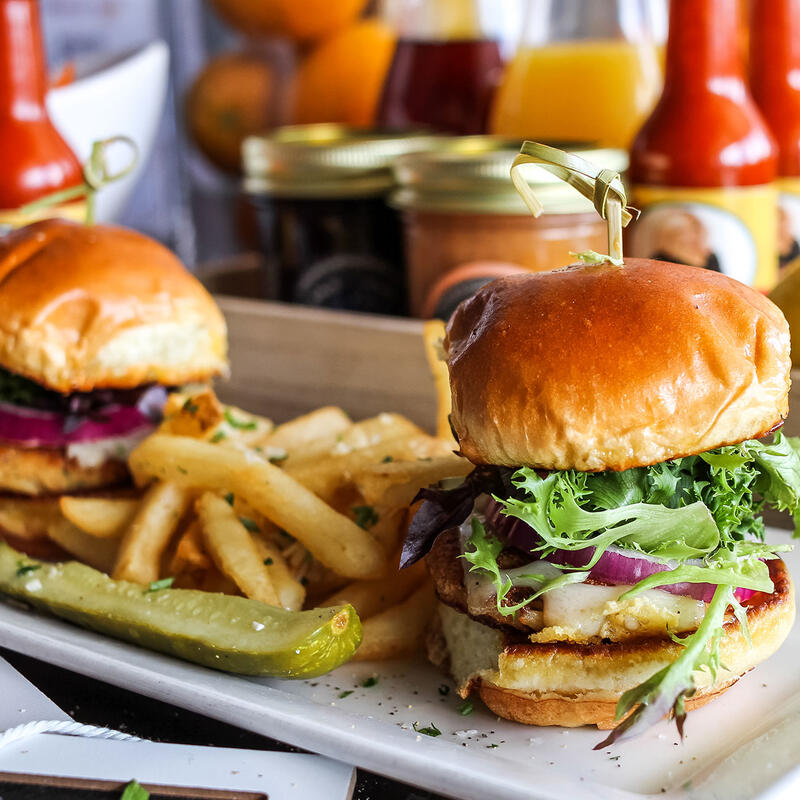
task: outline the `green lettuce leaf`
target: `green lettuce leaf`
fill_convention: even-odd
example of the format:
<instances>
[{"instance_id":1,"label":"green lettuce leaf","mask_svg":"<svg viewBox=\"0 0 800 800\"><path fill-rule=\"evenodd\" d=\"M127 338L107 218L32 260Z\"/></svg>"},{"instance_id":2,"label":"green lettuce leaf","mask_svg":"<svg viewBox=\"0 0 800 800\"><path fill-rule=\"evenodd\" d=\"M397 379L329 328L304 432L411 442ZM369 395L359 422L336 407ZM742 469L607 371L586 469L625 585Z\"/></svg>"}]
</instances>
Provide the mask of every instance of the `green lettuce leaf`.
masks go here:
<instances>
[{"instance_id":1,"label":"green lettuce leaf","mask_svg":"<svg viewBox=\"0 0 800 800\"><path fill-rule=\"evenodd\" d=\"M672 713L682 736L685 717L685 700L693 695L696 690L694 672L701 669L708 670L714 678L719 668L719 642L727 608L734 600L732 587L719 585L697 631L679 640L684 649L677 659L641 684L624 693L617 704L616 720L623 719L631 710L636 709L615 728L605 740L596 746L596 750L635 736L658 722L668 713Z\"/></svg>"},{"instance_id":2,"label":"green lettuce leaf","mask_svg":"<svg viewBox=\"0 0 800 800\"><path fill-rule=\"evenodd\" d=\"M536 592L516 604L505 604L505 598L514 585L514 581L498 566L497 557L504 547L503 543L487 534L484 525L474 516L471 520L472 533L466 544L462 557L471 564L470 572L481 570L489 573L493 579L496 591L496 605L498 612L504 616L511 616L547 592L565 585L585 581L589 573L567 572L551 578L543 574L531 573L518 574L515 580L529 587L532 583L537 585Z\"/></svg>"},{"instance_id":3,"label":"green lettuce leaf","mask_svg":"<svg viewBox=\"0 0 800 800\"><path fill-rule=\"evenodd\" d=\"M710 511L701 501L679 508L641 502L601 511L589 511L578 505L587 495L585 474L570 472L551 473L542 479L533 469L520 468L511 479L524 495L525 499L509 498L505 500L495 498L504 505L504 514L523 520L539 534L549 549L574 551L591 547L596 549L586 569L592 567L609 546L614 544L635 549L664 561L698 558L713 552L720 544L719 532Z\"/></svg>"},{"instance_id":4,"label":"green lettuce leaf","mask_svg":"<svg viewBox=\"0 0 800 800\"><path fill-rule=\"evenodd\" d=\"M767 444L755 440L746 442L741 446L755 462L758 475L755 484L755 491L762 496L765 501L779 510L791 512L795 521L795 536L800 535L800 439L787 437L776 432L771 443Z\"/></svg>"}]
</instances>

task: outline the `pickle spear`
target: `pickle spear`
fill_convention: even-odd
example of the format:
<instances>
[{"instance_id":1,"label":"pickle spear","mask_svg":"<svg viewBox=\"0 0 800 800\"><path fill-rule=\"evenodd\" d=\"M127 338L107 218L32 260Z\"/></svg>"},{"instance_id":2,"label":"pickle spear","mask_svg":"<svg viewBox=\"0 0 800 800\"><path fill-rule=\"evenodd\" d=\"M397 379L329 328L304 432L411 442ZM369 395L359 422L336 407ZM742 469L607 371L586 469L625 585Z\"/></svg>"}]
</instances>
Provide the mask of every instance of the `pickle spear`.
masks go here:
<instances>
[{"instance_id":1,"label":"pickle spear","mask_svg":"<svg viewBox=\"0 0 800 800\"><path fill-rule=\"evenodd\" d=\"M352 657L361 640L361 622L351 605L293 612L241 597L190 590L165 588L152 591L137 584L116 580L79 562L48 563L29 558L0 541L0 591L84 627L215 669L247 675L302 679L323 675Z\"/></svg>"}]
</instances>

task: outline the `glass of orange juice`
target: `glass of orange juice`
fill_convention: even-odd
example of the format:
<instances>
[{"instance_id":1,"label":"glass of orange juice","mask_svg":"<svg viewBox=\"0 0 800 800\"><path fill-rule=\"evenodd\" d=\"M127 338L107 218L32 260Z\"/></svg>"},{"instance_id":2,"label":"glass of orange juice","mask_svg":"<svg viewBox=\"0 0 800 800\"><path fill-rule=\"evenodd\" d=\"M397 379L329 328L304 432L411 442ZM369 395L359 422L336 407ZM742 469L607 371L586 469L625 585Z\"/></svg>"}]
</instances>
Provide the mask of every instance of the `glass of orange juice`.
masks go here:
<instances>
[{"instance_id":1,"label":"glass of orange juice","mask_svg":"<svg viewBox=\"0 0 800 800\"><path fill-rule=\"evenodd\" d=\"M490 120L490 132L508 137L555 141L590 141L604 147L627 148L660 94L663 80L663 47L666 36L666 0L527 0L521 40L517 52L508 65L494 103Z\"/></svg>"}]
</instances>

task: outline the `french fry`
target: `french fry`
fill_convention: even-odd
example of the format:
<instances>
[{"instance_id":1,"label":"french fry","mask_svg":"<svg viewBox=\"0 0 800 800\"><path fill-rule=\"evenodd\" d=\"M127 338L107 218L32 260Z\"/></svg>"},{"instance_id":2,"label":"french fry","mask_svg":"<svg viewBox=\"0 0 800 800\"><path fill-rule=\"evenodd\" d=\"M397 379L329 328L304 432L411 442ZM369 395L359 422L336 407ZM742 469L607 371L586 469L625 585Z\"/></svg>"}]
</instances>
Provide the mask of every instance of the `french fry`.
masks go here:
<instances>
[{"instance_id":1,"label":"french fry","mask_svg":"<svg viewBox=\"0 0 800 800\"><path fill-rule=\"evenodd\" d=\"M406 508L394 508L381 505L370 506L358 500L350 509L356 519L359 515L363 517L371 517L372 523L367 528L371 536L379 542L389 557L393 554L398 545L402 532L402 528L406 520ZM386 571L391 572L398 561L387 563Z\"/></svg>"},{"instance_id":2,"label":"french fry","mask_svg":"<svg viewBox=\"0 0 800 800\"><path fill-rule=\"evenodd\" d=\"M48 537L66 551L81 561L103 572L110 574L115 563L118 546L118 541L114 539L103 539L91 536L78 528L66 519L62 519L48 527Z\"/></svg>"},{"instance_id":3,"label":"french fry","mask_svg":"<svg viewBox=\"0 0 800 800\"><path fill-rule=\"evenodd\" d=\"M59 506L63 516L86 533L98 538L119 538L135 514L139 506L139 500L131 498L80 497L65 495L59 499Z\"/></svg>"},{"instance_id":4,"label":"french fry","mask_svg":"<svg viewBox=\"0 0 800 800\"><path fill-rule=\"evenodd\" d=\"M274 427L273 422L269 419L243 410L233 406L224 406L222 421L207 438L213 443L217 443L225 445L240 443L250 447L258 445L270 434Z\"/></svg>"},{"instance_id":5,"label":"french fry","mask_svg":"<svg viewBox=\"0 0 800 800\"><path fill-rule=\"evenodd\" d=\"M53 525L61 521L63 517L57 503L50 498L35 498L12 496L0 497L0 528L6 533L25 541L34 541L47 539L47 530Z\"/></svg>"},{"instance_id":6,"label":"french fry","mask_svg":"<svg viewBox=\"0 0 800 800\"><path fill-rule=\"evenodd\" d=\"M204 438L218 427L224 418L224 408L210 387L198 392L185 394L174 393L169 396L164 411L164 419L159 428L159 432L187 436L195 438Z\"/></svg>"},{"instance_id":7,"label":"french fry","mask_svg":"<svg viewBox=\"0 0 800 800\"><path fill-rule=\"evenodd\" d=\"M322 602L320 606L332 606L348 603L352 604L363 621L383 612L408 598L426 578L426 569L423 561L418 561L413 566L395 572L384 578L354 582L337 591Z\"/></svg>"},{"instance_id":8,"label":"french fry","mask_svg":"<svg viewBox=\"0 0 800 800\"><path fill-rule=\"evenodd\" d=\"M447 445L421 432L417 436L406 438L390 438L384 441L357 449L352 449L341 452L333 452L325 458L321 456L313 460L298 463L289 461L284 469L301 483L320 497L330 502L338 489L352 481L355 475L370 467L383 463L390 463L395 460L407 460L420 458L420 454L437 453L447 453Z\"/></svg>"},{"instance_id":9,"label":"french fry","mask_svg":"<svg viewBox=\"0 0 800 800\"><path fill-rule=\"evenodd\" d=\"M184 487L217 491L229 490L240 496L268 519L302 542L317 559L344 577L351 578L369 577L384 569L386 556L380 544L364 530L332 508L278 467L250 453L230 448L221 448L206 442L188 438L156 434L143 441L131 454L129 464L137 479L144 481L151 478L173 481Z\"/></svg>"},{"instance_id":10,"label":"french fry","mask_svg":"<svg viewBox=\"0 0 800 800\"><path fill-rule=\"evenodd\" d=\"M253 539L259 554L277 594L281 606L289 610L298 610L302 609L306 594L305 587L291 573L285 560L277 547L271 544L261 535L255 535Z\"/></svg>"},{"instance_id":11,"label":"french fry","mask_svg":"<svg viewBox=\"0 0 800 800\"><path fill-rule=\"evenodd\" d=\"M203 536L206 547L219 570L233 580L245 596L273 606L280 606L278 595L251 535L236 515L231 505L223 498L212 492L205 492L196 502L195 507L202 526Z\"/></svg>"},{"instance_id":12,"label":"french fry","mask_svg":"<svg viewBox=\"0 0 800 800\"><path fill-rule=\"evenodd\" d=\"M408 656L418 651L422 646L427 625L435 607L435 597L432 585L427 580L404 601L364 621L362 626L363 640L353 659L357 661L383 660Z\"/></svg>"},{"instance_id":13,"label":"french fry","mask_svg":"<svg viewBox=\"0 0 800 800\"><path fill-rule=\"evenodd\" d=\"M171 393L165 406L164 419L159 428L159 433L178 435L210 440L214 443L224 443L237 442L247 445L257 444L271 432L274 426L271 420L245 411L236 407L223 405L211 389L204 387L195 392L187 393Z\"/></svg>"},{"instance_id":14,"label":"french fry","mask_svg":"<svg viewBox=\"0 0 800 800\"><path fill-rule=\"evenodd\" d=\"M367 503L404 507L411 503L419 490L444 479L465 476L474 469L474 465L466 459L451 453L450 455L412 461L395 461L369 465L353 477L355 483Z\"/></svg>"},{"instance_id":15,"label":"french fry","mask_svg":"<svg viewBox=\"0 0 800 800\"><path fill-rule=\"evenodd\" d=\"M372 446L385 446L391 442L400 442L419 437L426 437L426 433L409 420L398 414L384 413L351 425L334 437L324 437L289 450L289 456L283 467L291 468L318 463L321 457L344 455ZM384 449L384 454L379 459L392 454L392 450Z\"/></svg>"},{"instance_id":16,"label":"french fry","mask_svg":"<svg viewBox=\"0 0 800 800\"><path fill-rule=\"evenodd\" d=\"M209 569L212 564L211 559L204 550L202 528L199 520L194 519L186 528L179 538L168 568L169 575L177 576L187 573L201 572Z\"/></svg>"},{"instance_id":17,"label":"french fry","mask_svg":"<svg viewBox=\"0 0 800 800\"><path fill-rule=\"evenodd\" d=\"M452 401L447 364L443 359L442 344L446 333L444 324L441 320L435 319L424 322L423 337L425 353L434 383L437 399L436 433L437 437L447 440L453 445L454 441L449 419L452 407Z\"/></svg>"},{"instance_id":18,"label":"french fry","mask_svg":"<svg viewBox=\"0 0 800 800\"><path fill-rule=\"evenodd\" d=\"M210 568L203 574L197 584L197 588L202 591L232 595L242 595L235 582L219 570L213 563Z\"/></svg>"},{"instance_id":19,"label":"french fry","mask_svg":"<svg viewBox=\"0 0 800 800\"><path fill-rule=\"evenodd\" d=\"M271 463L251 466L236 476L235 488L249 502L269 519L305 545L314 557L340 575L349 578L363 578L380 572L385 568L386 554L379 542L366 531L322 501L315 495Z\"/></svg>"},{"instance_id":20,"label":"french fry","mask_svg":"<svg viewBox=\"0 0 800 800\"><path fill-rule=\"evenodd\" d=\"M188 507L191 497L185 488L169 482L161 482L153 485L146 493L136 514L122 537L112 577L146 585L159 579L160 560L180 520Z\"/></svg>"},{"instance_id":21,"label":"french fry","mask_svg":"<svg viewBox=\"0 0 800 800\"><path fill-rule=\"evenodd\" d=\"M334 444L337 436L353 425L348 415L340 408L328 406L316 410L279 425L263 440L262 444L286 450L291 455L292 451L320 440L331 440Z\"/></svg>"},{"instance_id":22,"label":"french fry","mask_svg":"<svg viewBox=\"0 0 800 800\"><path fill-rule=\"evenodd\" d=\"M201 440L164 434L155 434L142 441L129 456L129 468L138 485L145 485L154 480L171 480L185 487L220 491L230 487L228 479L233 471L239 470L248 463L246 453L233 448L221 448ZM257 454L252 454L251 458L257 461L261 460Z\"/></svg>"}]
</instances>

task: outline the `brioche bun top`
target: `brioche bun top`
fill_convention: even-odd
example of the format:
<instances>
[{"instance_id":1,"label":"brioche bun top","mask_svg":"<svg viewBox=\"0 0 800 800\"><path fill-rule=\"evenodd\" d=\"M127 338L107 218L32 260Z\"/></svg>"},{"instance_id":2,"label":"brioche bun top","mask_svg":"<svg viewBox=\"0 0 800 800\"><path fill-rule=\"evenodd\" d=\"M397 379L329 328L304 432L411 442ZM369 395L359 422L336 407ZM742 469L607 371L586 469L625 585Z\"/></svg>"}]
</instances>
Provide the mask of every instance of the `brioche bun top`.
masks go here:
<instances>
[{"instance_id":1,"label":"brioche bun top","mask_svg":"<svg viewBox=\"0 0 800 800\"><path fill-rule=\"evenodd\" d=\"M98 388L127 388L150 382L175 385L227 372L225 321L211 296L168 249L144 235L120 227L80 225L62 220L46 220L18 229L0 238L0 366L59 392L88 391Z\"/></svg>"},{"instance_id":2,"label":"brioche bun top","mask_svg":"<svg viewBox=\"0 0 800 800\"><path fill-rule=\"evenodd\" d=\"M474 463L588 471L619 470L656 463L761 436L780 424L787 414L790 364L789 328L779 308L758 292L718 272L643 259L627 259L621 268L610 264L578 264L554 271L502 278L487 285L459 306L448 325L445 342L452 394L452 420L463 454Z\"/></svg>"}]
</instances>

